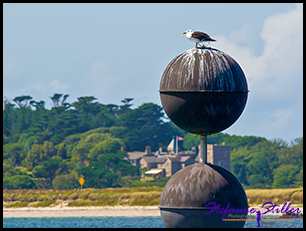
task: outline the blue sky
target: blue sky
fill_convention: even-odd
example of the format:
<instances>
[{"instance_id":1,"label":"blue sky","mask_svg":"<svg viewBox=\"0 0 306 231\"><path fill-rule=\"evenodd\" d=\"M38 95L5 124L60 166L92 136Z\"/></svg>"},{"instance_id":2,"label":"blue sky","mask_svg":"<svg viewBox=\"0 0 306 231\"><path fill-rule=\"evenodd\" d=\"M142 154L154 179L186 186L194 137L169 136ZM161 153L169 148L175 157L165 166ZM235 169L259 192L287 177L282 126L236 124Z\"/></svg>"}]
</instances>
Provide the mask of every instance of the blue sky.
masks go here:
<instances>
[{"instance_id":1,"label":"blue sky","mask_svg":"<svg viewBox=\"0 0 306 231\"><path fill-rule=\"evenodd\" d=\"M35 101L45 100L47 109L51 107L50 97L55 93L69 94L68 102L73 102L82 96L95 96L101 104L120 104L123 98L134 98L134 108L144 103L151 102L161 105L158 91L160 79L165 68L171 60L185 50L193 48L194 44L181 33L188 29L204 31L218 41L209 45L221 50L232 56L241 66L246 75L250 92L246 108L238 121L224 132L231 134L261 136L270 139L278 138L289 141L302 136L303 128L303 90L302 86L303 80L303 4L226 4L222 3L210 4L60 4L48 4L4 3L3 11L3 95L11 100L18 95L31 95Z\"/></svg>"}]
</instances>

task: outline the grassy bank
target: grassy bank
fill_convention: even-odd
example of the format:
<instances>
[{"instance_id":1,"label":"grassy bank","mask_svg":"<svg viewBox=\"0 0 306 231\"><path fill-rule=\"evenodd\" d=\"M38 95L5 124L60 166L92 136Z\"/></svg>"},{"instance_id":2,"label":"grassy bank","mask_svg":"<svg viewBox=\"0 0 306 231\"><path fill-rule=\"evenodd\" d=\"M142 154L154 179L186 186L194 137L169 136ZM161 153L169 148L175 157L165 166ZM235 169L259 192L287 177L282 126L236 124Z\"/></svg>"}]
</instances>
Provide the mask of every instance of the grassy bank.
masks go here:
<instances>
[{"instance_id":1,"label":"grassy bank","mask_svg":"<svg viewBox=\"0 0 306 231\"><path fill-rule=\"evenodd\" d=\"M38 206L42 207L44 201L52 201L54 206L59 201L67 201L69 206L104 206L108 204L111 206L118 205L141 205L145 206L150 205L158 205L159 203L161 193L163 189L162 187L134 187L130 188L109 188L105 189L61 190L3 190L3 206L7 208L10 207L26 207L30 205L34 207ZM45 203L47 206L53 205Z\"/></svg>"},{"instance_id":2,"label":"grassy bank","mask_svg":"<svg viewBox=\"0 0 306 231\"><path fill-rule=\"evenodd\" d=\"M246 190L245 189L248 200L249 205L254 204L262 204L267 202L271 202L279 204L282 204L289 201L293 204L303 204L303 188L295 188L289 189L291 188L287 189L250 189Z\"/></svg>"},{"instance_id":3,"label":"grassy bank","mask_svg":"<svg viewBox=\"0 0 306 231\"><path fill-rule=\"evenodd\" d=\"M55 206L61 201L66 201L67 206L104 206L108 203L110 206L121 205L127 206L132 205L148 206L153 205L159 205L160 198L163 188L161 187L136 187L132 188L118 188L96 189L85 189L81 190L77 189L73 190L3 190L3 207L7 208L18 207L40 207ZM248 199L249 205L262 204L268 202L282 204L289 201L293 204L303 204L303 188L296 188L292 189L248 189L246 192Z\"/></svg>"}]
</instances>

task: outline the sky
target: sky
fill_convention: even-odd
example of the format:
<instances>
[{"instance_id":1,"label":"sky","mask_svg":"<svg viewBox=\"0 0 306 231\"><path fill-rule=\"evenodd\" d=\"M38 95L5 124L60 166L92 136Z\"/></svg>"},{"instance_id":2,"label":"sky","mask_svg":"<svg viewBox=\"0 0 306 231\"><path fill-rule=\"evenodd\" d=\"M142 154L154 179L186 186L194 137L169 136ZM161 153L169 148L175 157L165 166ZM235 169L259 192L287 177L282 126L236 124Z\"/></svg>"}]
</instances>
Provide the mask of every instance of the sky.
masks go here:
<instances>
[{"instance_id":1,"label":"sky","mask_svg":"<svg viewBox=\"0 0 306 231\"><path fill-rule=\"evenodd\" d=\"M303 22L303 4L285 3L242 4L224 3L145 4L135 3L120 4L90 3L3 3L3 97L11 100L20 95L30 95L36 101L44 100L47 108L51 108L52 102L50 97L57 93L70 95L65 102L71 103L83 96L94 96L99 103L121 105L124 98L134 98L132 109L151 102L161 105L160 97L158 91L161 77L168 63L179 54L195 46L181 33L189 29L205 32L218 41L209 45L228 54L238 62L246 76L249 89L248 100L244 111L238 120L224 132L232 135L265 137L270 140L279 139L289 142L303 135Z\"/></svg>"}]
</instances>

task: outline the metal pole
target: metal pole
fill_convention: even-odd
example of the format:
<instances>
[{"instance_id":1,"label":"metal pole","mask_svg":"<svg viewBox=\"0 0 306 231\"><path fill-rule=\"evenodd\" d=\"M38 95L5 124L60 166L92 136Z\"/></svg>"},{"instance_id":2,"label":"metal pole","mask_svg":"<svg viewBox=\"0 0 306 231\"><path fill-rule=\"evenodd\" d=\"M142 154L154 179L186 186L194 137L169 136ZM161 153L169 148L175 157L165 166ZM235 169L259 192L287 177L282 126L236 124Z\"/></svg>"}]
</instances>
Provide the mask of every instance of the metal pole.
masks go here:
<instances>
[{"instance_id":1,"label":"metal pole","mask_svg":"<svg viewBox=\"0 0 306 231\"><path fill-rule=\"evenodd\" d=\"M175 143L176 149L176 154L178 154L178 136L176 136L176 145Z\"/></svg>"},{"instance_id":2,"label":"metal pole","mask_svg":"<svg viewBox=\"0 0 306 231\"><path fill-rule=\"evenodd\" d=\"M200 162L203 163L207 163L207 136L205 135L206 136L201 136L200 152L200 158L201 158Z\"/></svg>"}]
</instances>

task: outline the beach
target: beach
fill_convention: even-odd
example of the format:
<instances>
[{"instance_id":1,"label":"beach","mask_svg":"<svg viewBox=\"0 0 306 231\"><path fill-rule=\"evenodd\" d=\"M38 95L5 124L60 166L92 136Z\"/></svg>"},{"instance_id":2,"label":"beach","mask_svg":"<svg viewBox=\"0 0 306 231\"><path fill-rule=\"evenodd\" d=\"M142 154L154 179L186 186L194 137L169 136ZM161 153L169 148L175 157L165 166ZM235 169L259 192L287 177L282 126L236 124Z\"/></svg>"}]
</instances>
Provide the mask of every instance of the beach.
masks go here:
<instances>
[{"instance_id":1,"label":"beach","mask_svg":"<svg viewBox=\"0 0 306 231\"><path fill-rule=\"evenodd\" d=\"M160 211L158 206L118 206L82 207L71 207L59 205L53 207L35 208L31 207L13 208L3 208L3 218L22 217L149 217L151 216L156 217L160 217ZM261 211L261 214L267 210L260 206L251 207L256 209L256 211ZM274 210L274 214L272 211L265 214L266 215L283 215L280 213L276 213ZM303 207L298 206L299 210L303 213ZM291 205L291 208L297 208L297 205ZM279 208L283 208L281 204ZM251 215L255 215L254 213Z\"/></svg>"},{"instance_id":2,"label":"beach","mask_svg":"<svg viewBox=\"0 0 306 231\"><path fill-rule=\"evenodd\" d=\"M90 207L62 207L54 206L56 207L34 208L30 208L26 207L22 208L3 208L3 218L18 217L147 217L152 216L156 217L161 215L158 206L112 206Z\"/></svg>"}]
</instances>

